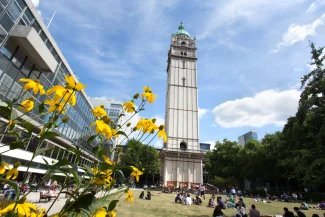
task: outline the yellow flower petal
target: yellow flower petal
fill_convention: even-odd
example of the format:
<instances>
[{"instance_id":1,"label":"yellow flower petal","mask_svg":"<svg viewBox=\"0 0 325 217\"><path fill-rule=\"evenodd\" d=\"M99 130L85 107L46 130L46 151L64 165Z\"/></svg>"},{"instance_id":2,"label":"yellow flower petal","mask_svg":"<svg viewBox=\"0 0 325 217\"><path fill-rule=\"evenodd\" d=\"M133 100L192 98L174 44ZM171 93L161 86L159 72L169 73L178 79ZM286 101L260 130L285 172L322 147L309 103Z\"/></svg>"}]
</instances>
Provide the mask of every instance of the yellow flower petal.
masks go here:
<instances>
[{"instance_id":1,"label":"yellow flower petal","mask_svg":"<svg viewBox=\"0 0 325 217\"><path fill-rule=\"evenodd\" d=\"M32 110L34 106L34 101L27 99L28 100L24 100L21 104L22 109L26 112L28 112Z\"/></svg>"}]
</instances>

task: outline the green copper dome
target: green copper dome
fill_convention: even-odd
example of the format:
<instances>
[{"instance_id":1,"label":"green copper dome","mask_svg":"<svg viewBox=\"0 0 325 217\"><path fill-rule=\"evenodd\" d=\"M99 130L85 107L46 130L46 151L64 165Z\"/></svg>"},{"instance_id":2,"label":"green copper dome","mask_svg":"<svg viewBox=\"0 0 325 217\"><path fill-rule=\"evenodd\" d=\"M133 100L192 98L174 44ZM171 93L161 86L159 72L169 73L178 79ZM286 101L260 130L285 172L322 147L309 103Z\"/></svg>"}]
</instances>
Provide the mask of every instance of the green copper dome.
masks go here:
<instances>
[{"instance_id":1,"label":"green copper dome","mask_svg":"<svg viewBox=\"0 0 325 217\"><path fill-rule=\"evenodd\" d=\"M185 29L182 22L181 23L178 28L178 31L174 34L175 36L180 35L185 35L189 37L190 37L190 35Z\"/></svg>"}]
</instances>

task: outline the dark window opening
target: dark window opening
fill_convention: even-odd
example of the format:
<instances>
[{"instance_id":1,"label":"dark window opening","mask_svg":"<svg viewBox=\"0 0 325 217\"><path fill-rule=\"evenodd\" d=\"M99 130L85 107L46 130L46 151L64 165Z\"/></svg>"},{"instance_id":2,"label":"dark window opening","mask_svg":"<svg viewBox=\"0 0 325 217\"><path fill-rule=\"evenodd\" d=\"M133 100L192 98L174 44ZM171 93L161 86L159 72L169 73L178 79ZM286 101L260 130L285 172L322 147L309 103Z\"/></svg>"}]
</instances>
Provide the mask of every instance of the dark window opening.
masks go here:
<instances>
[{"instance_id":1,"label":"dark window opening","mask_svg":"<svg viewBox=\"0 0 325 217\"><path fill-rule=\"evenodd\" d=\"M187 42L183 41L182 40L181 45L186 45L186 43Z\"/></svg>"},{"instance_id":2,"label":"dark window opening","mask_svg":"<svg viewBox=\"0 0 325 217\"><path fill-rule=\"evenodd\" d=\"M184 141L183 140L180 144L180 149L182 150L186 150L187 148L187 143Z\"/></svg>"}]
</instances>

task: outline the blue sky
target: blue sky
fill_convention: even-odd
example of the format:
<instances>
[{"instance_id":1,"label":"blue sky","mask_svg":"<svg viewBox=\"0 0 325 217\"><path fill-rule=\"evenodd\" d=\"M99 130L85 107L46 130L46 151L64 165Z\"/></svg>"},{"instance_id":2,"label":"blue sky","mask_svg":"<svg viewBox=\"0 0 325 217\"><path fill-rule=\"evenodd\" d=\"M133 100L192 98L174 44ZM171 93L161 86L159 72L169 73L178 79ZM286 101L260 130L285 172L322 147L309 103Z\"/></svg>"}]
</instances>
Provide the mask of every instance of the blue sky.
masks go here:
<instances>
[{"instance_id":1,"label":"blue sky","mask_svg":"<svg viewBox=\"0 0 325 217\"><path fill-rule=\"evenodd\" d=\"M164 117L166 82L166 64L171 34L175 32L181 20L186 30L197 39L200 122L200 140L213 142L225 138L236 141L238 136L250 130L256 130L260 139L267 133L272 133L282 129L287 118L296 113L300 92L299 87L300 77L311 69L308 65L310 58L309 40L314 42L319 46L325 46L325 0L222 0L218 1L186 0L143 1L87 0L40 0L34 0L45 22L48 23L55 10L56 14L49 29L66 58L81 81L87 85L86 91L90 97L107 97L119 100L126 100L145 85L150 85L159 96L156 103L148 108L143 115L149 117L158 117L161 122Z\"/></svg>"}]
</instances>

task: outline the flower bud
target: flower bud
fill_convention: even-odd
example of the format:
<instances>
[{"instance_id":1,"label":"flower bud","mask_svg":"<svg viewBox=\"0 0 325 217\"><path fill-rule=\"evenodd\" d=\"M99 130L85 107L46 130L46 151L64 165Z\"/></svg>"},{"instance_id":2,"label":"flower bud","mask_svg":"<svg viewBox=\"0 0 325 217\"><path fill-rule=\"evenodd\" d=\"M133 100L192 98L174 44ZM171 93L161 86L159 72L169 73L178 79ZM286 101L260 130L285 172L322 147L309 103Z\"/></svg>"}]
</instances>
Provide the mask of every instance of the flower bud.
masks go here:
<instances>
[{"instance_id":1,"label":"flower bud","mask_svg":"<svg viewBox=\"0 0 325 217\"><path fill-rule=\"evenodd\" d=\"M139 93L136 93L133 97L133 99L138 99L139 95Z\"/></svg>"}]
</instances>

